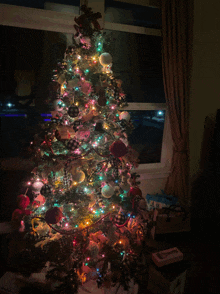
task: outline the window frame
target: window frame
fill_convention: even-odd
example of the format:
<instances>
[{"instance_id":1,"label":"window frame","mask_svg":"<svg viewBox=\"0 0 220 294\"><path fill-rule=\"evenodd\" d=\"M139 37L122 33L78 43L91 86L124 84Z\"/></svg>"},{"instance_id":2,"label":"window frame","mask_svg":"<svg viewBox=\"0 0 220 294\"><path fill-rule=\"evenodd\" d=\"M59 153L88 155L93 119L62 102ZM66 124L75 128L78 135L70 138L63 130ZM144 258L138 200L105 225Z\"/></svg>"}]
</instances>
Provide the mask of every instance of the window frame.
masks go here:
<instances>
[{"instance_id":1,"label":"window frame","mask_svg":"<svg viewBox=\"0 0 220 294\"><path fill-rule=\"evenodd\" d=\"M49 10L25 7L0 3L0 25L19 27L24 28L58 32L67 34L69 36L73 34L74 28L74 17L78 16L76 13L60 12ZM164 126L162 146L161 157L161 162L159 163L140 164L138 168L136 169L138 173L142 175L142 179L161 178L167 177L169 175L171 167L172 147L173 147L169 120L169 115L166 103L128 103L127 111L132 110L165 110L166 112ZM161 29L153 29L116 23L104 22L105 0L87 0L89 6L92 7L94 12L100 11L102 14L102 18L100 22L101 26L105 29L141 34L161 36ZM81 5L85 3L86 0L81 0Z\"/></svg>"}]
</instances>

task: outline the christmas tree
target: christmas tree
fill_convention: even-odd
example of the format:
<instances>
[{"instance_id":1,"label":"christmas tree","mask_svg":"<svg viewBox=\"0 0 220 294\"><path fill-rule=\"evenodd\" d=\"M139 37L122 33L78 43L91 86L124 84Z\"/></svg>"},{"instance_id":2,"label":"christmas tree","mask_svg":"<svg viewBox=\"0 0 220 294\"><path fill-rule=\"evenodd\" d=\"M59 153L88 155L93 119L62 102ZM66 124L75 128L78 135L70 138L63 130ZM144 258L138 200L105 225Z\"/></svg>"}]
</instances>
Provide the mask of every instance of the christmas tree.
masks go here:
<instances>
[{"instance_id":1,"label":"christmas tree","mask_svg":"<svg viewBox=\"0 0 220 294\"><path fill-rule=\"evenodd\" d=\"M41 129L34 137L31 147L36 165L28 181L27 193L18 196L18 208L13 212L12 223L18 231L16 240L12 238L9 255L9 264L24 274L29 275L35 271L39 271L48 264L47 279L57 281L56 288L57 293L77 293L79 286L91 279L97 279L97 287L111 288L115 284L127 291L131 282L138 283L144 271L142 262L144 245L152 227L145 200L139 187L138 176L133 169L138 166L138 153L129 146L128 135L133 129L129 113L123 109L126 105L125 95L122 89L122 81L114 76L112 69L112 56L105 51L109 41L101 29L97 19L101 17L100 13L93 13L89 7L81 6L82 14L74 20L76 33L73 37L73 44L67 48L63 61L58 63L57 67L54 71L53 80L56 90L56 97L51 96L52 114L51 120L40 125Z\"/></svg>"}]
</instances>

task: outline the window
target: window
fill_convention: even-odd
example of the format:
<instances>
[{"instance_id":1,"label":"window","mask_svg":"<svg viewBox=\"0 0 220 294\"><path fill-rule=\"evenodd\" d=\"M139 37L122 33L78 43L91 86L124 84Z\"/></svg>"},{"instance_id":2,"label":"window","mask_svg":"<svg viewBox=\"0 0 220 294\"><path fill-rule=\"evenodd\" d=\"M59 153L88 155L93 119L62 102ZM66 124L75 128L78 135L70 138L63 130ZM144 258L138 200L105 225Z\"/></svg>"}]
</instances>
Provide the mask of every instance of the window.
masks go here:
<instances>
[{"instance_id":1,"label":"window","mask_svg":"<svg viewBox=\"0 0 220 294\"><path fill-rule=\"evenodd\" d=\"M134 22L112 22L112 19L108 18L107 7L104 0L99 2L90 0L89 4L94 10L104 12L106 7L106 16L103 17L104 28L108 34L118 35L118 40L122 37L130 41L120 44L123 46L128 46L128 42L131 44L131 39L135 40L133 43L133 49L129 53L133 52L137 49L139 53L134 57L137 59L132 62L133 72L129 72L122 66L117 68L117 61L114 65L113 71L117 70L123 81L123 88L128 97L129 106L125 110L130 112L131 117L138 118L138 125L144 126L147 122L158 126L163 120L163 126L159 129L162 134L160 140L160 146L156 149L161 151L159 156L154 155L154 164L148 160L143 161L144 156L140 159L144 162L139 166L138 171L150 176L153 172L158 177L166 177L169 171L172 143L169 125L168 113L165 102L162 83L162 69L158 71L161 61L156 56L156 52L160 53L159 51L161 39L160 22L160 13L155 11L154 17L158 18L157 21L150 20L153 24L138 24ZM16 7L12 5L0 4L0 24L5 25L33 29L63 33L67 36L73 33L74 17L78 14L39 9L36 13L36 8ZM125 54L120 57L121 51L117 58L119 63L120 60L126 63ZM50 9L51 4L47 4L45 8ZM148 150L149 153L153 159L152 150ZM141 59L142 55L146 57L145 62ZM130 83L132 77L136 85ZM156 115L160 116L159 111L164 115L160 118ZM120 46L111 50L119 50ZM138 70L135 69L135 65L138 65ZM117 54L112 53L116 59ZM151 53L151 58L146 54ZM136 89L140 92L136 95ZM58 3L60 1L53 1Z\"/></svg>"},{"instance_id":2,"label":"window","mask_svg":"<svg viewBox=\"0 0 220 294\"><path fill-rule=\"evenodd\" d=\"M79 8L80 4L80 0L53 0L53 3L47 2L47 0L9 0L1 0L0 3L5 4L14 5L24 7L35 8L39 9L43 9L45 8L45 4L49 5L54 3L59 4L65 5L65 6L69 5L70 6L69 9L72 6L76 6ZM79 11L79 9L77 10ZM65 12L64 10L63 12Z\"/></svg>"}]
</instances>

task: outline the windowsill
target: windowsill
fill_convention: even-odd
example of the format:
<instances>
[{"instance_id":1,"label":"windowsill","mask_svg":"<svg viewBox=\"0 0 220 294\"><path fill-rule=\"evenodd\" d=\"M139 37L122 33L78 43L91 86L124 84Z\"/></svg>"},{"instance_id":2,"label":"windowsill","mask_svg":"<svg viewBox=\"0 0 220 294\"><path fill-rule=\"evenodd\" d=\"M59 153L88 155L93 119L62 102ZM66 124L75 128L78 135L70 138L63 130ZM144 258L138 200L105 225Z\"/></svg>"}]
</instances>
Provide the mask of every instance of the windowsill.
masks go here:
<instances>
[{"instance_id":1,"label":"windowsill","mask_svg":"<svg viewBox=\"0 0 220 294\"><path fill-rule=\"evenodd\" d=\"M143 179L151 179L162 178L166 178L168 177L170 173L170 169L166 166L164 166L160 163L156 164L143 164L138 167L135 171L139 174L140 174L142 180Z\"/></svg>"}]
</instances>

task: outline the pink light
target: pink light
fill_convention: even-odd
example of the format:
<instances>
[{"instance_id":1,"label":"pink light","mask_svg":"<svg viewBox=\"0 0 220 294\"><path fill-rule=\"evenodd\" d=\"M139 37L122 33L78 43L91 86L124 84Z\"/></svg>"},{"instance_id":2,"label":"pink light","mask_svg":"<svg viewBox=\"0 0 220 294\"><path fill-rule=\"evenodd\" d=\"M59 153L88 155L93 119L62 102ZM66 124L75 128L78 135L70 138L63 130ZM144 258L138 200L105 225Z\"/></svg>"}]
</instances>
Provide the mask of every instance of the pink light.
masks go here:
<instances>
[{"instance_id":1,"label":"pink light","mask_svg":"<svg viewBox=\"0 0 220 294\"><path fill-rule=\"evenodd\" d=\"M28 182L27 185L31 185L31 182Z\"/></svg>"},{"instance_id":2,"label":"pink light","mask_svg":"<svg viewBox=\"0 0 220 294\"><path fill-rule=\"evenodd\" d=\"M68 93L66 91L63 95L63 97L69 96L68 95Z\"/></svg>"},{"instance_id":3,"label":"pink light","mask_svg":"<svg viewBox=\"0 0 220 294\"><path fill-rule=\"evenodd\" d=\"M78 149L77 148L74 152L74 153L79 155L80 153L81 155L81 151Z\"/></svg>"},{"instance_id":4,"label":"pink light","mask_svg":"<svg viewBox=\"0 0 220 294\"><path fill-rule=\"evenodd\" d=\"M88 104L86 104L85 107L88 108Z\"/></svg>"},{"instance_id":5,"label":"pink light","mask_svg":"<svg viewBox=\"0 0 220 294\"><path fill-rule=\"evenodd\" d=\"M115 106L111 106L111 109L115 109Z\"/></svg>"},{"instance_id":6,"label":"pink light","mask_svg":"<svg viewBox=\"0 0 220 294\"><path fill-rule=\"evenodd\" d=\"M86 79L83 77L80 79L83 81Z\"/></svg>"},{"instance_id":7,"label":"pink light","mask_svg":"<svg viewBox=\"0 0 220 294\"><path fill-rule=\"evenodd\" d=\"M90 257L88 257L87 259L89 262L90 258Z\"/></svg>"},{"instance_id":8,"label":"pink light","mask_svg":"<svg viewBox=\"0 0 220 294\"><path fill-rule=\"evenodd\" d=\"M91 100L91 104L93 104L94 105L96 101L95 100Z\"/></svg>"},{"instance_id":9,"label":"pink light","mask_svg":"<svg viewBox=\"0 0 220 294\"><path fill-rule=\"evenodd\" d=\"M67 227L70 225L67 223L64 225Z\"/></svg>"},{"instance_id":10,"label":"pink light","mask_svg":"<svg viewBox=\"0 0 220 294\"><path fill-rule=\"evenodd\" d=\"M102 257L105 257L104 253L103 255L102 253Z\"/></svg>"}]
</instances>

